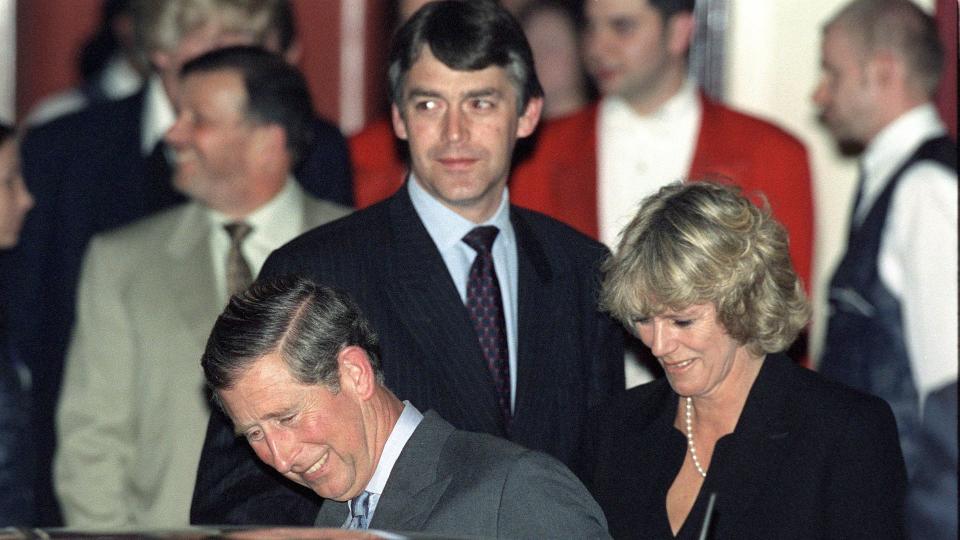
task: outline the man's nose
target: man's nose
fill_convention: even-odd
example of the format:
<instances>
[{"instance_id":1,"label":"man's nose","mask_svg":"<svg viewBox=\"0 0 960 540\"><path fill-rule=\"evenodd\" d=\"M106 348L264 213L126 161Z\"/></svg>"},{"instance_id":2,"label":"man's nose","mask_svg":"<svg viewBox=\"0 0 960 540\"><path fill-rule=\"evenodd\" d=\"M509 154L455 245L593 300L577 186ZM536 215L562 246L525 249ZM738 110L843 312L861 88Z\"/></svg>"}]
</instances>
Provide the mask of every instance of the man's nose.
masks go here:
<instances>
[{"instance_id":1,"label":"man's nose","mask_svg":"<svg viewBox=\"0 0 960 540\"><path fill-rule=\"evenodd\" d=\"M469 131L466 124L468 121L466 115L456 107L451 107L446 115L445 122L445 136L448 141L453 142L464 142L468 137Z\"/></svg>"},{"instance_id":2,"label":"man's nose","mask_svg":"<svg viewBox=\"0 0 960 540\"><path fill-rule=\"evenodd\" d=\"M820 80L816 86L811 96L813 103L818 107L822 108L826 105L829 98L829 91L827 87L826 81Z\"/></svg>"},{"instance_id":3,"label":"man's nose","mask_svg":"<svg viewBox=\"0 0 960 540\"><path fill-rule=\"evenodd\" d=\"M298 452L299 446L293 437L288 434L282 433L267 435L267 442L271 455L273 461L272 465L280 474L285 474L291 471L295 462Z\"/></svg>"}]
</instances>

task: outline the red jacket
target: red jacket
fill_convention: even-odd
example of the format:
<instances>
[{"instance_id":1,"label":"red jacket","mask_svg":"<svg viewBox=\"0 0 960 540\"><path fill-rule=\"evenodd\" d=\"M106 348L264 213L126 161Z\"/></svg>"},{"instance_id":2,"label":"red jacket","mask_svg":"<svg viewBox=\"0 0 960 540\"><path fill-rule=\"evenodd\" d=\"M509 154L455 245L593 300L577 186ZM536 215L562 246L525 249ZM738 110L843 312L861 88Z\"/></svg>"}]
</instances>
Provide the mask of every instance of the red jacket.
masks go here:
<instances>
[{"instance_id":1,"label":"red jacket","mask_svg":"<svg viewBox=\"0 0 960 540\"><path fill-rule=\"evenodd\" d=\"M701 95L703 115L695 151L688 177L695 180L721 176L744 188L746 194L761 192L766 195L774 215L786 228L790 237L790 253L798 274L809 289L812 264L814 221L810 170L806 150L799 140L769 122L732 110ZM535 148L528 159L517 165L512 175L510 191L512 203L548 214L593 237L598 238L597 193L597 124L598 106L595 102L575 114L542 125Z\"/></svg>"}]
</instances>

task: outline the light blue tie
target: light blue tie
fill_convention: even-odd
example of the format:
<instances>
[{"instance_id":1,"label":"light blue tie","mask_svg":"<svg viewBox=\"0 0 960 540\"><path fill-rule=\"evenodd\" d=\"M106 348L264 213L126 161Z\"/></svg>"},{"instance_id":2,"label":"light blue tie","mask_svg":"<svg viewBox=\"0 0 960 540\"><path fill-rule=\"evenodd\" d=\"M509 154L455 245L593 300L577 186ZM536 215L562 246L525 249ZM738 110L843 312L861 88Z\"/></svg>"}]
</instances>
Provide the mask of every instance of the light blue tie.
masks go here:
<instances>
[{"instance_id":1,"label":"light blue tie","mask_svg":"<svg viewBox=\"0 0 960 540\"><path fill-rule=\"evenodd\" d=\"M368 516L369 508L369 500L371 493L366 490L355 498L350 500L348 504L351 517L347 529L367 529L369 520Z\"/></svg>"}]
</instances>

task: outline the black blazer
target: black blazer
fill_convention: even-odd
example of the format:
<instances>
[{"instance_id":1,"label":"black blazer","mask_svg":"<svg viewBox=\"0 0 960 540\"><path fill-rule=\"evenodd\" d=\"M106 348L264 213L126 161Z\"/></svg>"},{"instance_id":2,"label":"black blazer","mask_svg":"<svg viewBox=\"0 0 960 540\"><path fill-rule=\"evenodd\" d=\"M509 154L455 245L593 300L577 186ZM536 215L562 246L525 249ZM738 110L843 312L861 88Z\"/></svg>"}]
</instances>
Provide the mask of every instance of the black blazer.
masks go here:
<instances>
[{"instance_id":1,"label":"black blazer","mask_svg":"<svg viewBox=\"0 0 960 540\"><path fill-rule=\"evenodd\" d=\"M702 489L678 537L698 538L710 493L717 494L709 539L903 538L904 534L904 505L906 473L894 419L889 406L880 399L827 380L779 355L768 355L751 390L734 433L718 440ZM685 436L673 426L679 398L663 378L631 390L601 409L595 429L588 437L588 464L584 480L605 511L613 538L672 538L665 505L667 492L682 464L687 448Z\"/></svg>"},{"instance_id":2,"label":"black blazer","mask_svg":"<svg viewBox=\"0 0 960 540\"><path fill-rule=\"evenodd\" d=\"M407 399L422 410L433 409L459 429L495 434L533 449L544 451L573 466L589 408L624 387L622 329L607 316L598 312L599 264L608 252L603 246L559 222L529 210L509 208L518 243L519 259L518 372L515 411L510 432L503 429L494 388L467 312L442 259L403 187L388 200L305 234L276 251L267 261L260 277L300 273L320 282L346 290L354 297L379 334L387 385L402 399ZM275 523L279 515L289 524L311 524L316 513L316 498L308 496L300 510L291 510L302 502L257 461L244 442L234 439L229 422L221 413L213 413L198 473L191 515L191 523Z\"/></svg>"},{"instance_id":3,"label":"black blazer","mask_svg":"<svg viewBox=\"0 0 960 540\"><path fill-rule=\"evenodd\" d=\"M90 239L96 234L126 224L184 200L169 182L170 167L154 166L140 151L145 92L141 91L127 98L99 103L28 130L22 143L23 175L36 200L36 207L27 215L19 247L0 256L0 276L7 288L10 308L17 316L10 322L13 345L32 369L37 408L36 423L40 453L38 467L40 524L55 525L59 520L49 479L50 461L54 447L53 410L58 398L63 362L74 318L75 295L82 258ZM314 195L348 205L352 203L349 157L345 141L336 127L317 118L314 124L314 147L295 174L306 190Z\"/></svg>"}]
</instances>

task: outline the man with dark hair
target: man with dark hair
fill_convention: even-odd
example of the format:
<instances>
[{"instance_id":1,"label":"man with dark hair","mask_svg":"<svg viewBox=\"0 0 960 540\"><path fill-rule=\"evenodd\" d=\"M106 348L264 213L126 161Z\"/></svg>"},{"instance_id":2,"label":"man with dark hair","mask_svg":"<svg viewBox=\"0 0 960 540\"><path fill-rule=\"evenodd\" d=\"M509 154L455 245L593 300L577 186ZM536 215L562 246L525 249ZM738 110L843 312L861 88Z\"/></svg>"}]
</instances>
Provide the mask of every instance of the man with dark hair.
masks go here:
<instances>
[{"instance_id":1,"label":"man with dark hair","mask_svg":"<svg viewBox=\"0 0 960 540\"><path fill-rule=\"evenodd\" d=\"M54 481L69 527L107 527L174 528L188 525L189 504L209 410L195 359L200 356L207 330L230 294L246 286L271 251L305 230L348 213L344 207L308 196L292 177L293 166L309 145L311 102L303 76L281 58L257 47L236 47L214 51L189 62L182 68L177 121L165 137L178 158L174 184L191 201L118 230L95 237L85 258L78 295L78 313L65 368L65 380L57 415L59 444L55 461Z\"/></svg>"},{"instance_id":2,"label":"man with dark hair","mask_svg":"<svg viewBox=\"0 0 960 540\"><path fill-rule=\"evenodd\" d=\"M769 122L731 109L707 97L688 75L688 54L694 32L694 0L593 0L584 3L586 26L584 37L585 63L603 98L573 115L544 125L531 157L516 168L511 187L517 203L548 214L613 247L619 234L634 214L639 201L670 182L685 178L719 178L741 187L752 196L762 191L778 221L784 224L790 236L790 252L795 268L809 290L812 265L813 231L812 187L806 150L799 140ZM630 369L628 385L644 382L650 375Z\"/></svg>"},{"instance_id":3,"label":"man with dark hair","mask_svg":"<svg viewBox=\"0 0 960 540\"><path fill-rule=\"evenodd\" d=\"M511 154L517 139L531 134L538 121L543 99L528 46L519 25L495 2L442 1L426 4L398 31L391 54L392 122L397 136L409 143L412 169L406 184L387 200L302 236L270 256L263 277L296 273L349 292L370 317L382 340L384 373L389 387L419 408L435 410L457 428L493 434L549 454L574 467L588 409L623 388L622 329L597 309L599 263L608 253L600 244L545 216L510 205L507 184ZM315 496L297 497L288 486L258 467L245 447L235 440L225 417L213 414L200 465L191 516L193 523L312 523L318 509Z\"/></svg>"},{"instance_id":4,"label":"man with dark hair","mask_svg":"<svg viewBox=\"0 0 960 540\"><path fill-rule=\"evenodd\" d=\"M420 413L409 401L401 402L386 386L373 330L348 295L303 279L284 278L260 283L233 298L213 328L202 361L206 381L239 435L245 438L258 458L290 480L308 488L326 500L314 524L322 527L375 528L460 536L520 538L607 538L605 517L580 482L557 460L489 435L456 430L435 412Z\"/></svg>"},{"instance_id":5,"label":"man with dark hair","mask_svg":"<svg viewBox=\"0 0 960 540\"><path fill-rule=\"evenodd\" d=\"M958 237L957 146L949 137L930 99L938 87L944 56L932 18L908 0L856 0L843 7L824 27L822 43L822 78L813 96L823 122L839 142L865 147L860 158L861 176L852 214L847 249L830 282L830 313L820 369L824 375L886 399L894 410L912 490L919 466L945 462L927 454L921 425L957 425L957 405L931 407L945 418L927 418L920 414L930 393L957 380L958 334ZM951 492L925 494L925 499L941 501L942 533L956 538L956 482ZM956 451L953 464L940 474L956 476ZM944 526L952 522L952 532Z\"/></svg>"},{"instance_id":6,"label":"man with dark hair","mask_svg":"<svg viewBox=\"0 0 960 540\"><path fill-rule=\"evenodd\" d=\"M101 103L29 130L23 140L23 176L37 199L37 207L24 223L23 242L13 253L0 255L4 283L10 306L18 315L9 323L15 336L10 345L30 365L38 406L35 426L40 452L37 469L39 524L54 525L61 522L50 482L50 465L54 444L54 406L58 401L63 365L75 314L77 286L83 255L93 235L125 225L185 200L172 186L172 152L161 140L174 121L179 69L184 62L214 48L240 44L259 44L278 53L286 31L281 22L287 0L137 0L133 2L135 32L141 55L151 65L144 86L130 97ZM352 201L349 161L345 140L335 125L315 118L313 146L296 169L297 180L314 196L349 205Z\"/></svg>"}]
</instances>

